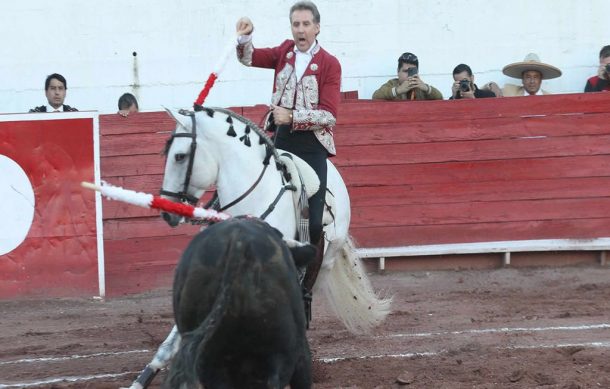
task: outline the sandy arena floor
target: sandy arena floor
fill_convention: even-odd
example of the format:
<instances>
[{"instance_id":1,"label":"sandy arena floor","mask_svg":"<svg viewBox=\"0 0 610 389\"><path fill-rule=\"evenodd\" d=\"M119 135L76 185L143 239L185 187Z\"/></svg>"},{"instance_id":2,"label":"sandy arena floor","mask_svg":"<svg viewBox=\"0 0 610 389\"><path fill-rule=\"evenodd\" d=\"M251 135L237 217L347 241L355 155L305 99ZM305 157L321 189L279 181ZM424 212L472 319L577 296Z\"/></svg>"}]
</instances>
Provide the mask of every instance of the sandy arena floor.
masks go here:
<instances>
[{"instance_id":1,"label":"sandy arena floor","mask_svg":"<svg viewBox=\"0 0 610 389\"><path fill-rule=\"evenodd\" d=\"M353 336L346 332L335 318L328 313L322 301L318 300L309 337L315 360L314 381L317 388L610 388L610 267L583 267L542 268L394 273L372 276L374 285L394 294L394 313L370 336ZM172 326L170 290L164 289L145 294L102 301L91 299L64 299L9 301L0 302L0 388L115 388L128 385L149 360ZM161 372L151 387L158 388L164 376Z\"/></svg>"}]
</instances>

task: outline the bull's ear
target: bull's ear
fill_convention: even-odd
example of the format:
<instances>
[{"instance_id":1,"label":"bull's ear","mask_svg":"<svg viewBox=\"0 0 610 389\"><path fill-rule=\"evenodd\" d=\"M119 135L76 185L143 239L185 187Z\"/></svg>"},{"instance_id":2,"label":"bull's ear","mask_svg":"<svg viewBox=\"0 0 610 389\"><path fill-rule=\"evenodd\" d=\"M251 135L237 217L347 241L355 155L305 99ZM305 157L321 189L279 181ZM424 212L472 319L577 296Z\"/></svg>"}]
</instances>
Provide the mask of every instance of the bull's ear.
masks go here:
<instances>
[{"instance_id":1,"label":"bull's ear","mask_svg":"<svg viewBox=\"0 0 610 389\"><path fill-rule=\"evenodd\" d=\"M297 267L302 267L306 266L314 260L316 256L317 248L316 246L310 244L306 244L301 246L289 247L292 254L294 262Z\"/></svg>"},{"instance_id":2,"label":"bull's ear","mask_svg":"<svg viewBox=\"0 0 610 389\"><path fill-rule=\"evenodd\" d=\"M188 130L186 117L165 107L164 108L165 110L169 115L171 117L176 121L177 125L181 126L182 127L186 130Z\"/></svg>"}]
</instances>

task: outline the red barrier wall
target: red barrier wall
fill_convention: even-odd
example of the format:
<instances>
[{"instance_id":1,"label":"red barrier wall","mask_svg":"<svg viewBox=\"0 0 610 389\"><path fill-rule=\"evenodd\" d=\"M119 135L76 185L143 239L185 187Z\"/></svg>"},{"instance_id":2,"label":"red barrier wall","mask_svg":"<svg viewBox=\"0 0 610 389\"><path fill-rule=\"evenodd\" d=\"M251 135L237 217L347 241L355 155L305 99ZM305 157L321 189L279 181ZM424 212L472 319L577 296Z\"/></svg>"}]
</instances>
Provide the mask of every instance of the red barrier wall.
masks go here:
<instances>
[{"instance_id":1,"label":"red barrier wall","mask_svg":"<svg viewBox=\"0 0 610 389\"><path fill-rule=\"evenodd\" d=\"M66 114L55 114L10 115L11 121L5 121L7 114L0 122L0 154L16 162L27 176L34 191L34 215L31 226L24 241L13 250L0 256L0 298L9 298L19 296L78 296L99 294L97 240L94 192L81 190L80 181L94 181L94 139L95 113ZM0 180L9 179L7 172L0 172ZM7 199L0 199L5 207Z\"/></svg>"},{"instance_id":2,"label":"red barrier wall","mask_svg":"<svg viewBox=\"0 0 610 389\"><path fill-rule=\"evenodd\" d=\"M407 103L353 103L341 106L341 124L336 133L336 142L341 146L336 161L348 183L353 204L352 232L364 247L556 238L586 238L610 236L610 198L606 189L610 179L610 129L607 125L610 115L610 93L514 98Z\"/></svg>"},{"instance_id":3,"label":"red barrier wall","mask_svg":"<svg viewBox=\"0 0 610 389\"><path fill-rule=\"evenodd\" d=\"M599 93L495 99L417 102L378 102L359 100L341 104L335 136L338 154L333 160L346 180L352 201L352 232L361 246L368 247L538 239L610 237L610 126L610 93ZM104 200L104 224L108 294L140 291L171 283L172 272L182 250L197 228L188 226L171 229L154 212ZM114 184L156 194L161 184L164 160L160 152L174 124L164 112L138 114L125 118L115 115L100 115L102 166L102 178ZM266 108L260 106L234 109L258 123Z\"/></svg>"}]
</instances>

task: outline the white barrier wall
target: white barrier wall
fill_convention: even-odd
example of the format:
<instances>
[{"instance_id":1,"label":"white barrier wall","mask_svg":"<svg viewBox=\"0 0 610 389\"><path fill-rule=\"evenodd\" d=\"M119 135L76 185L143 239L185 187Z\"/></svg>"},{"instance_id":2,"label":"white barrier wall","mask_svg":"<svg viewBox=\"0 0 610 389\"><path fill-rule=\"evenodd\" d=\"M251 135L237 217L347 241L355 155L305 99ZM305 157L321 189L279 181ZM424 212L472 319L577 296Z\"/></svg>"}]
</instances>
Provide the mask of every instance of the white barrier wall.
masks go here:
<instances>
[{"instance_id":1,"label":"white barrier wall","mask_svg":"<svg viewBox=\"0 0 610 389\"><path fill-rule=\"evenodd\" d=\"M125 92L136 93L142 110L160 110L162 105L169 107L187 107L191 105L228 41L234 36L234 26L238 16L249 15L255 23L255 46L273 46L290 37L288 10L294 1L282 0L134 0L128 1L31 0L0 2L1 61L0 112L22 112L46 102L43 89L45 76L57 71L68 79L68 96L65 102L82 110L115 111L118 97ZM596 72L599 48L610 43L610 2L606 0L516 0L512 1L488 0L316 0L322 16L319 40L326 49L338 57L343 67L343 90L358 90L361 98L370 98L376 88L396 73L396 58L404 51L414 52L420 59L420 73L425 81L439 88L447 99L450 93L452 68L460 62L473 67L478 85L493 80L501 85L511 80L500 73L504 65L522 60L528 52L537 52L542 60L561 68L564 74L560 79L543 82L543 88L558 92L582 92L587 78ZM272 83L272 71L244 68L232 57L206 102L210 106L241 106L268 102Z\"/></svg>"}]
</instances>

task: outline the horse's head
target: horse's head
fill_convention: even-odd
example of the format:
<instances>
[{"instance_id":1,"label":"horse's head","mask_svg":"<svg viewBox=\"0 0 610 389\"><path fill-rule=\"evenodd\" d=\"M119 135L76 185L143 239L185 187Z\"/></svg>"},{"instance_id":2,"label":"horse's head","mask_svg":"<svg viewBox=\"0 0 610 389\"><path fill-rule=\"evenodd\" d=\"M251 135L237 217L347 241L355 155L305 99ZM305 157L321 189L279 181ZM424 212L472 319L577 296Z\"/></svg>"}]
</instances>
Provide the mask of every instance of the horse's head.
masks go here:
<instances>
[{"instance_id":1,"label":"horse's head","mask_svg":"<svg viewBox=\"0 0 610 389\"><path fill-rule=\"evenodd\" d=\"M207 189L211 187L216 181L218 173L218 165L214 147L210 144L209 137L205 137L204 130L208 117L205 112L182 112L174 113L167 110L177 123L176 129L172 133L166 144L165 150L166 160L161 196L176 201L187 201L194 205ZM172 227L178 225L182 218L176 215L162 212L163 219Z\"/></svg>"}]
</instances>

